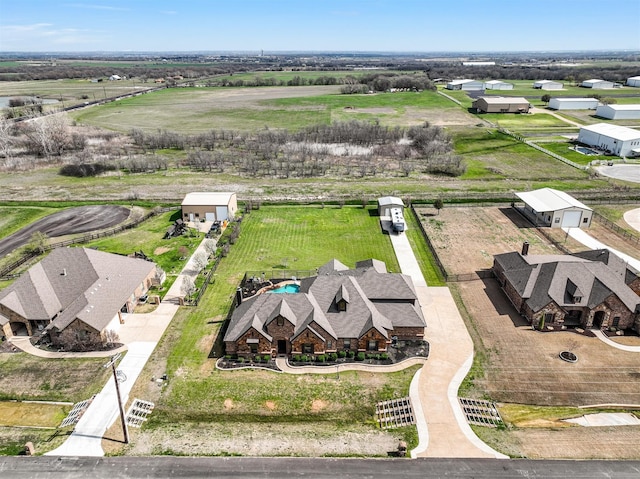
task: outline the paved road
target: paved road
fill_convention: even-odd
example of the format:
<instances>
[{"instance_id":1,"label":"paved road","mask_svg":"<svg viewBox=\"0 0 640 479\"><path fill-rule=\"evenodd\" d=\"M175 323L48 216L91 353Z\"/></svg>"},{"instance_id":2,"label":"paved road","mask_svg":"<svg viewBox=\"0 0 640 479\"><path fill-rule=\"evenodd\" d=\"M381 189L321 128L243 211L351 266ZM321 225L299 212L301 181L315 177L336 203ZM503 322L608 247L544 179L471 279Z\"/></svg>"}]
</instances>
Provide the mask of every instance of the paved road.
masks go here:
<instances>
[{"instance_id":1,"label":"paved road","mask_svg":"<svg viewBox=\"0 0 640 479\"><path fill-rule=\"evenodd\" d=\"M51 238L72 234L77 234L109 228L117 225L129 218L130 210L125 207L113 205L91 205L67 209L48 215L0 241L0 257L29 242L32 234L39 231Z\"/></svg>"},{"instance_id":2,"label":"paved road","mask_svg":"<svg viewBox=\"0 0 640 479\"><path fill-rule=\"evenodd\" d=\"M637 479L640 475L640 461L569 461L470 459L332 459L310 458L251 458L229 457L223 458L197 457L152 457L58 458L42 457L0 457L0 477L15 479L85 479L89 477L93 479L192 478L277 479L298 477L309 479L355 479L384 477L390 479L433 478L490 479L521 478L592 479L610 478L621 479Z\"/></svg>"},{"instance_id":3,"label":"paved road","mask_svg":"<svg viewBox=\"0 0 640 479\"><path fill-rule=\"evenodd\" d=\"M636 183L640 183L640 165L632 164L615 164L611 166L599 166L595 167L596 171L605 176Z\"/></svg>"},{"instance_id":4,"label":"paved road","mask_svg":"<svg viewBox=\"0 0 640 479\"><path fill-rule=\"evenodd\" d=\"M633 228L638 231L640 231L640 208L635 208L637 209L630 210L624 213L624 220Z\"/></svg>"}]
</instances>

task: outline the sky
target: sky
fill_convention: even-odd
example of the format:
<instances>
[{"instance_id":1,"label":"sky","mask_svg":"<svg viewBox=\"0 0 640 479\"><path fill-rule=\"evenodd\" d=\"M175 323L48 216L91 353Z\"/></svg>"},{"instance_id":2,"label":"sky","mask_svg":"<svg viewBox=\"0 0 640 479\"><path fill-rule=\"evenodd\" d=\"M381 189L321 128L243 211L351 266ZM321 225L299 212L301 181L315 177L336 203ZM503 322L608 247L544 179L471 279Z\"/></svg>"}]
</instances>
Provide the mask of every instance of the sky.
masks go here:
<instances>
[{"instance_id":1,"label":"sky","mask_svg":"<svg viewBox=\"0 0 640 479\"><path fill-rule=\"evenodd\" d=\"M53 0L0 0L0 52L195 52L210 51L243 52L331 51L390 52L570 51L591 50L640 50L640 0L250 0L99 0L75 1Z\"/></svg>"}]
</instances>

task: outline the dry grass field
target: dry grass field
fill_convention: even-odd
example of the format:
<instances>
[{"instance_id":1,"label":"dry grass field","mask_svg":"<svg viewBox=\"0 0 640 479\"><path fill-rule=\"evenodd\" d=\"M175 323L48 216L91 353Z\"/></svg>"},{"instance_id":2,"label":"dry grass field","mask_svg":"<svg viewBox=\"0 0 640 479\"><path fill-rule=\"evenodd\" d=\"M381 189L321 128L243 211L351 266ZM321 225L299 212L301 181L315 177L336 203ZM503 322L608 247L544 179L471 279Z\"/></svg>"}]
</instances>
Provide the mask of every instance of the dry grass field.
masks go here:
<instances>
[{"instance_id":1,"label":"dry grass field","mask_svg":"<svg viewBox=\"0 0 640 479\"><path fill-rule=\"evenodd\" d=\"M465 274L489 268L493 265L493 255L511 251L520 251L524 241L529 241L531 254L553 254L559 251L551 245L516 212L508 206L500 207L465 207L448 207L441 209L439 214L433 215L433 208L415 208L428 235L446 269L448 274Z\"/></svg>"}]
</instances>

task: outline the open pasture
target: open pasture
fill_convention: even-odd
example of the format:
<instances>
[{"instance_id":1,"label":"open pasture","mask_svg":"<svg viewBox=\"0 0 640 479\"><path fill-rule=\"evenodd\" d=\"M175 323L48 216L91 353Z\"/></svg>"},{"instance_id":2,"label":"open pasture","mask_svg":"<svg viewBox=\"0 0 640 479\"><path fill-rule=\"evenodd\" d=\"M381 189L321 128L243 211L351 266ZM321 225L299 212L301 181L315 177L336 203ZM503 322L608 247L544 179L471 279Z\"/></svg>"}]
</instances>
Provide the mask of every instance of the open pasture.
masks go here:
<instances>
[{"instance_id":1,"label":"open pasture","mask_svg":"<svg viewBox=\"0 0 640 479\"><path fill-rule=\"evenodd\" d=\"M436 124L440 122L467 125L475 123L473 116L468 115L452 102L434 92L407 92L354 95L339 95L339 86L309 86L302 87L218 88L195 88L169 89L72 113L72 117L79 122L123 132L136 128L150 130L165 129L187 133L194 133L217 129L255 130L265 128L284 128L294 130L316 124L327 124L331 121L357 119L377 120L384 124L402 126L420 124L428 119Z\"/></svg>"}]
</instances>

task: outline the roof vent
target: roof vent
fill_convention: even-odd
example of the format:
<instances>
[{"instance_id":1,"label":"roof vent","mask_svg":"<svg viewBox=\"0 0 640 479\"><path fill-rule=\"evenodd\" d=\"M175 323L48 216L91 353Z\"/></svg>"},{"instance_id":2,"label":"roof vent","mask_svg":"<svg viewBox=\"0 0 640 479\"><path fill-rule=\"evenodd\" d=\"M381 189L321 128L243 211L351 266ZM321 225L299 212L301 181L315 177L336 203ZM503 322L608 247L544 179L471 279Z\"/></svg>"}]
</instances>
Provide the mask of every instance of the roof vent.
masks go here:
<instances>
[{"instance_id":1,"label":"roof vent","mask_svg":"<svg viewBox=\"0 0 640 479\"><path fill-rule=\"evenodd\" d=\"M61 275L64 276L68 275L67 274L67 269L65 268L63 268Z\"/></svg>"}]
</instances>

